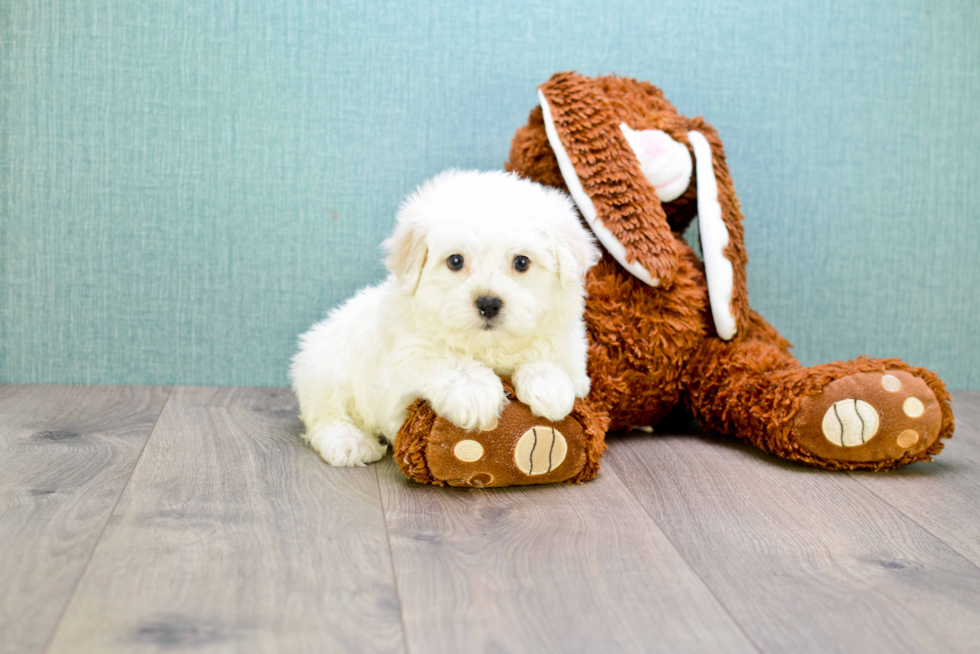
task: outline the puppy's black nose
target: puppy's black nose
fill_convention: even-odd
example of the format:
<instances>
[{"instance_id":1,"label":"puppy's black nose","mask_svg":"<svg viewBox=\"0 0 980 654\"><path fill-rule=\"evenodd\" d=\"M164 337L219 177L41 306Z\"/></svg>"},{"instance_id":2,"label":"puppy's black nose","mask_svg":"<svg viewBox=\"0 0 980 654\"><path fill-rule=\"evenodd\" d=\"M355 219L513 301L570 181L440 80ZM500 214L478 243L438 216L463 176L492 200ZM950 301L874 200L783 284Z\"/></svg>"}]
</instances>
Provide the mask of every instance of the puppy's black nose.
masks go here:
<instances>
[{"instance_id":1,"label":"puppy's black nose","mask_svg":"<svg viewBox=\"0 0 980 654\"><path fill-rule=\"evenodd\" d=\"M502 300L496 297L484 296L479 296L475 302L476 306L479 311L481 316L488 319L494 318L500 311L503 303Z\"/></svg>"}]
</instances>

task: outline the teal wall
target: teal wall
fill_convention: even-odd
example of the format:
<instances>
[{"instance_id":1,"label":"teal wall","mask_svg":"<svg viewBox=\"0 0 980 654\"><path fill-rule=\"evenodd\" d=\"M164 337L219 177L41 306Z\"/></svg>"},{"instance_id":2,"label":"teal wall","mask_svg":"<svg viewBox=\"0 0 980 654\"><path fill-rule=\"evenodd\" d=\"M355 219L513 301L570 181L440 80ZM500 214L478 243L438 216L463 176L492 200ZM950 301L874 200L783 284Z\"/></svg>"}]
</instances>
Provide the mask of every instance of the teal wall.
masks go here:
<instances>
[{"instance_id":1,"label":"teal wall","mask_svg":"<svg viewBox=\"0 0 980 654\"><path fill-rule=\"evenodd\" d=\"M205 3L162 0L5 0L0 12L0 382L284 384L296 336L332 306L382 275L378 245L389 230L400 198L427 177L447 167L500 168L512 137L535 102L535 86L559 69L626 74L657 82L684 114L705 114L721 131L746 215L752 301L795 345L804 363L869 354L899 356L941 372L953 388L980 388L980 4L975 0L670 1L526 2L250 0Z\"/></svg>"}]
</instances>

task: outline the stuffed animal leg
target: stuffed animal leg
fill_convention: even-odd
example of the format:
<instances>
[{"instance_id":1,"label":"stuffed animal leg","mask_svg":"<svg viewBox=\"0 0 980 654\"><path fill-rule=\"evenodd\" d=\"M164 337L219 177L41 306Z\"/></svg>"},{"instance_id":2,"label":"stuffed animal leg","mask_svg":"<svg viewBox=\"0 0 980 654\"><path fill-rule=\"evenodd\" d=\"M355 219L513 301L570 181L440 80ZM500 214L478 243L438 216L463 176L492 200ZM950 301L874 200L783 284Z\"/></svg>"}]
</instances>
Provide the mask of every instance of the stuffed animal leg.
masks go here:
<instances>
[{"instance_id":1,"label":"stuffed animal leg","mask_svg":"<svg viewBox=\"0 0 980 654\"><path fill-rule=\"evenodd\" d=\"M437 416L427 402L418 399L411 407L394 445L394 456L403 473L415 482L477 488L562 482L579 483L593 479L598 471L600 458L606 448L604 437L607 424L583 399L576 400L572 413L561 421L553 422L534 416L526 405L517 400L512 385L504 379L504 386L509 400L495 429L483 432L468 432Z\"/></svg>"},{"instance_id":2,"label":"stuffed animal leg","mask_svg":"<svg viewBox=\"0 0 980 654\"><path fill-rule=\"evenodd\" d=\"M733 344L714 339L708 340L689 365L687 405L705 429L743 439L776 456L822 468L884 470L932 458L944 448L942 439L950 436L954 427L947 389L935 374L894 359L861 358L804 367L788 352L789 344L756 313L744 339Z\"/></svg>"}]
</instances>

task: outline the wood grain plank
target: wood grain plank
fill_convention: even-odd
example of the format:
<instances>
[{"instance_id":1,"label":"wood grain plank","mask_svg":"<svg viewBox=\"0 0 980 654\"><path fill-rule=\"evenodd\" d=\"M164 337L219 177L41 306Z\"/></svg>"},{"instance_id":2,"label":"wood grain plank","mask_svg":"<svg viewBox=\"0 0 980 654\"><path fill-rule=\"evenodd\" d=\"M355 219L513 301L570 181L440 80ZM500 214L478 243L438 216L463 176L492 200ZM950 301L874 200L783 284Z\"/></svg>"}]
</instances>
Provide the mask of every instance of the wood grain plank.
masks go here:
<instances>
[{"instance_id":1,"label":"wood grain plank","mask_svg":"<svg viewBox=\"0 0 980 654\"><path fill-rule=\"evenodd\" d=\"M980 569L846 474L811 469L781 461L739 443L689 432L689 435L627 436L612 440L607 461L752 640L765 652L884 651L894 652L975 651L980 639Z\"/></svg>"},{"instance_id":2,"label":"wood grain plank","mask_svg":"<svg viewBox=\"0 0 980 654\"><path fill-rule=\"evenodd\" d=\"M170 390L162 387L0 386L0 652L42 652L104 529L162 409Z\"/></svg>"},{"instance_id":3,"label":"wood grain plank","mask_svg":"<svg viewBox=\"0 0 980 654\"><path fill-rule=\"evenodd\" d=\"M402 651L404 643L375 470L370 468L331 469L300 441L295 399L288 389L177 388L171 398L54 637L50 652L108 651L115 652L182 651L197 647L213 652L375 652Z\"/></svg>"},{"instance_id":4,"label":"wood grain plank","mask_svg":"<svg viewBox=\"0 0 980 654\"><path fill-rule=\"evenodd\" d=\"M561 485L478 490L421 486L405 480L389 458L378 469L409 649L418 652L541 652L550 651L615 652L756 652L753 646L612 472L604 470L595 481L579 486Z\"/></svg>"},{"instance_id":5,"label":"wood grain plank","mask_svg":"<svg viewBox=\"0 0 980 654\"><path fill-rule=\"evenodd\" d=\"M957 427L953 438L947 442L943 453L932 462L906 467L887 474L863 473L849 473L865 487L949 545L974 564L980 566L980 392L953 393L953 406Z\"/></svg>"}]
</instances>

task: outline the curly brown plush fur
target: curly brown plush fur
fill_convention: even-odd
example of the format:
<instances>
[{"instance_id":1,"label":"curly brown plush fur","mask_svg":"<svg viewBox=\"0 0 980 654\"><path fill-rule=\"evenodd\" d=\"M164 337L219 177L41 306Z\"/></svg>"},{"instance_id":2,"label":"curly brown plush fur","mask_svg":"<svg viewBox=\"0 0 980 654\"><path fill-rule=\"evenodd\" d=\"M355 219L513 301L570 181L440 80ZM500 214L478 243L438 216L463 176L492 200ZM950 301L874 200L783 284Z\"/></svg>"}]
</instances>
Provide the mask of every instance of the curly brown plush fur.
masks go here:
<instances>
[{"instance_id":1,"label":"curly brown plush fur","mask_svg":"<svg viewBox=\"0 0 980 654\"><path fill-rule=\"evenodd\" d=\"M859 359L804 368L789 352L790 344L749 306L745 270L746 262L741 211L717 132L700 117L687 118L678 114L659 89L645 82L615 77L586 78L572 73L558 73L542 86L553 123L581 184L595 206L600 221L624 245L628 262L637 261L660 279L657 287L636 279L608 253L588 274L585 316L590 340L589 367L593 390L580 406L611 432L636 425L653 425L679 404L686 406L705 428L744 439L775 456L822 468L883 470L930 459L941 451L944 439L953 435L954 422L947 391L936 374L895 359ZM704 266L680 235L697 213L697 178L676 201L661 203L643 173L618 127L623 122L634 130L662 130L693 152L687 133L699 131L710 145L721 214L729 239L723 255L732 263L733 275L731 310L738 330L730 340L721 340L713 323ZM537 106L515 136L506 169L540 183L568 190L546 130L542 108ZM415 457L431 419L419 403L408 420L413 437L398 446L398 459ZM419 481L431 481L421 467L405 473Z\"/></svg>"}]
</instances>

